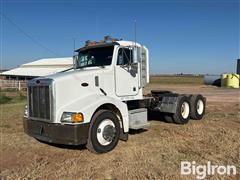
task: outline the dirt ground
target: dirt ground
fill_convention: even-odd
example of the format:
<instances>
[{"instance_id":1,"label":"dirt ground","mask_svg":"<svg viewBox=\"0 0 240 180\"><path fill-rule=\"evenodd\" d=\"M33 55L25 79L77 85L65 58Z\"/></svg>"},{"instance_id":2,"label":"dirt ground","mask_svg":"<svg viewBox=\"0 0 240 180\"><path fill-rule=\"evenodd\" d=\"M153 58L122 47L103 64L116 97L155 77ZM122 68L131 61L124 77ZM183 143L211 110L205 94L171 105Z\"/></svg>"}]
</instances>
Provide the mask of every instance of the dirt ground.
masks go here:
<instances>
[{"instance_id":1,"label":"dirt ground","mask_svg":"<svg viewBox=\"0 0 240 180\"><path fill-rule=\"evenodd\" d=\"M228 164L237 166L238 173L240 170L240 91L232 89L224 89L201 85L177 85L152 84L145 88L145 93L147 93L152 89L159 89L170 90L182 93L200 93L207 97L207 106L205 118L200 121L191 121L186 125L179 125L167 123L158 118L150 121L151 126L146 131L132 131L127 142L120 141L117 147L112 151L106 154L97 155L91 153L83 146L56 146L42 143L30 137L23 133L22 122L23 111L25 103L18 103L1 105L1 155L0 178L3 179L101 179L195 179L195 176L180 176L180 163L182 160L191 161L196 161L197 164L205 164L210 160L213 164L222 165ZM209 179L240 179L240 174L233 176L208 176Z\"/></svg>"}]
</instances>

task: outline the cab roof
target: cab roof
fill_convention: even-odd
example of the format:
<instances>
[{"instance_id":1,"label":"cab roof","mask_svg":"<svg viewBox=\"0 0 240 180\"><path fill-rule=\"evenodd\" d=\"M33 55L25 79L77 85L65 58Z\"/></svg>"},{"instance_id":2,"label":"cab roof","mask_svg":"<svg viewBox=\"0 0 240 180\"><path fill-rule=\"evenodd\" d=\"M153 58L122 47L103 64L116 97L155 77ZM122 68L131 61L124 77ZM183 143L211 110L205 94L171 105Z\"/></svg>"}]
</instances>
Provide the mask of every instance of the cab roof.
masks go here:
<instances>
[{"instance_id":1,"label":"cab roof","mask_svg":"<svg viewBox=\"0 0 240 180\"><path fill-rule=\"evenodd\" d=\"M133 41L126 41L122 40L120 41L116 41L119 45L124 46L134 46L135 45L139 47L142 45L138 43Z\"/></svg>"}]
</instances>

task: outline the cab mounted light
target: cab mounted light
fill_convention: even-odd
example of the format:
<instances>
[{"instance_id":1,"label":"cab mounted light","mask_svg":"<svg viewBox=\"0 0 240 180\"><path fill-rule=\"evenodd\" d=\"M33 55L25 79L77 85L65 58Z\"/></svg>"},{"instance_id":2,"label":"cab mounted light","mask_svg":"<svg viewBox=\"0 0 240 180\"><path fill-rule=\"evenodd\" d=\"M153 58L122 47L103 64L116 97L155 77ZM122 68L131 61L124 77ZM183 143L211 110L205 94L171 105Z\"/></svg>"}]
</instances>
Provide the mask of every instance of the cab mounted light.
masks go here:
<instances>
[{"instance_id":1,"label":"cab mounted light","mask_svg":"<svg viewBox=\"0 0 240 180\"><path fill-rule=\"evenodd\" d=\"M89 46L93 46L101 44L112 43L118 41L119 41L119 39L117 38L113 38L108 35L103 37L105 38L104 39L99 41L93 41L89 40L85 41L85 47ZM120 39L120 41L121 40L123 39Z\"/></svg>"}]
</instances>

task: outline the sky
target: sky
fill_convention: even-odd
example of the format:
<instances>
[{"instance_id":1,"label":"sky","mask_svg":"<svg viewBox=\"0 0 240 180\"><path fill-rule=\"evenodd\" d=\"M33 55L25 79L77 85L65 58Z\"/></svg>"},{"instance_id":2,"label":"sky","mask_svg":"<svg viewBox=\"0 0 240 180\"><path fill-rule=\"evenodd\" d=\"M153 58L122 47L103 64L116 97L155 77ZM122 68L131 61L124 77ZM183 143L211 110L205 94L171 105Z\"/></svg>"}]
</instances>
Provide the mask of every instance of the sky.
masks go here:
<instances>
[{"instance_id":1,"label":"sky","mask_svg":"<svg viewBox=\"0 0 240 180\"><path fill-rule=\"evenodd\" d=\"M240 39L240 0L137 0L133 1L121 0L90 1L60 0L0 0L0 21L1 69L7 69L16 67L21 64L44 58L55 57L68 57L73 55L74 43L75 38L75 49L84 45L85 40L101 40L106 35L127 40L134 40L134 20L136 20L137 31L136 36L138 42L144 45L149 49L150 59L150 72L162 74L175 73L200 73L217 74L236 71L236 59L240 58L240 49L239 45Z\"/></svg>"}]
</instances>

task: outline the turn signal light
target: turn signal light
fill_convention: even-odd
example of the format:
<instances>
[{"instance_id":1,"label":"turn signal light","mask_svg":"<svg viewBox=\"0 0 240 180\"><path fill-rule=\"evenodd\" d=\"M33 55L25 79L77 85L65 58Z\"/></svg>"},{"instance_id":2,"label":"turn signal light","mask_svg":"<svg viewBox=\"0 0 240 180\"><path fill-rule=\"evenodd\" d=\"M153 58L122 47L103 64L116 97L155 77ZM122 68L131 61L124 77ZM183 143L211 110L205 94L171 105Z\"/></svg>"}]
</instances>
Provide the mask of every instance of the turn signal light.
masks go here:
<instances>
[{"instance_id":1,"label":"turn signal light","mask_svg":"<svg viewBox=\"0 0 240 180\"><path fill-rule=\"evenodd\" d=\"M83 114L81 113L75 113L77 114L72 114L72 118L71 116L72 122L77 122L75 123L82 122L83 122L84 118L83 119Z\"/></svg>"}]
</instances>

